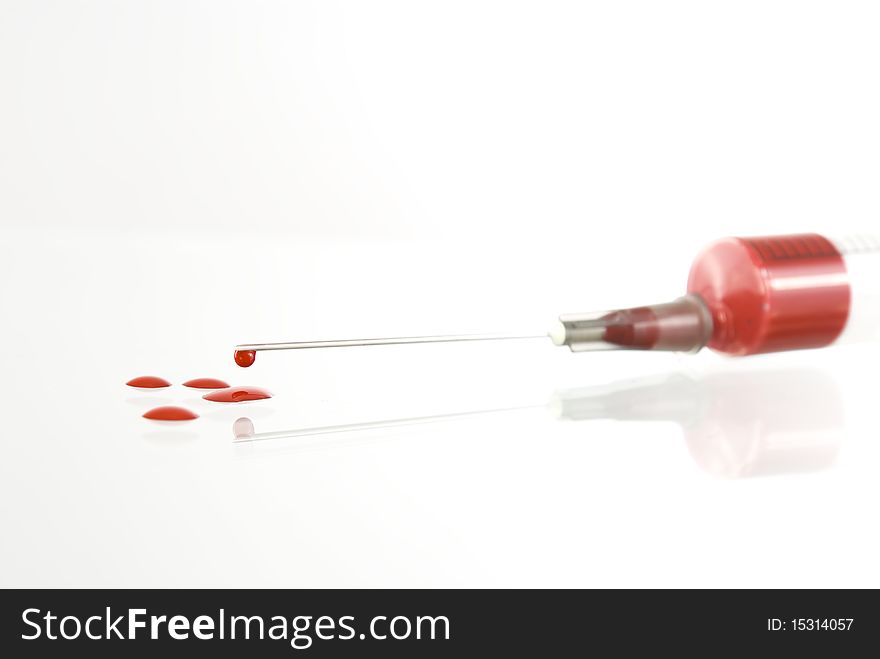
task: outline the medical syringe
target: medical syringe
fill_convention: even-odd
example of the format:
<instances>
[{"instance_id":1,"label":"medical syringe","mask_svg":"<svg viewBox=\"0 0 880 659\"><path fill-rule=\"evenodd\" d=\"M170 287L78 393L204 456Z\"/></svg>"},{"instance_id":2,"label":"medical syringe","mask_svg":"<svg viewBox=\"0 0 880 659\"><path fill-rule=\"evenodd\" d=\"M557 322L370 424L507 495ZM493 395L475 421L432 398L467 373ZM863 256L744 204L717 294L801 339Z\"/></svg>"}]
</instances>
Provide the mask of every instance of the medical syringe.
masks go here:
<instances>
[{"instance_id":1,"label":"medical syringe","mask_svg":"<svg viewBox=\"0 0 880 659\"><path fill-rule=\"evenodd\" d=\"M243 344L235 347L235 362L244 368L253 364L258 351L472 341L550 338L556 346L567 346L574 352L607 349L627 349L696 352L705 347L734 356L828 346L832 343L876 337L880 328L880 238L860 236L836 241L815 233L777 236L721 239L707 246L692 263L687 285L687 294L671 302L625 309L562 315L549 331L542 333L498 333Z\"/></svg>"}]
</instances>

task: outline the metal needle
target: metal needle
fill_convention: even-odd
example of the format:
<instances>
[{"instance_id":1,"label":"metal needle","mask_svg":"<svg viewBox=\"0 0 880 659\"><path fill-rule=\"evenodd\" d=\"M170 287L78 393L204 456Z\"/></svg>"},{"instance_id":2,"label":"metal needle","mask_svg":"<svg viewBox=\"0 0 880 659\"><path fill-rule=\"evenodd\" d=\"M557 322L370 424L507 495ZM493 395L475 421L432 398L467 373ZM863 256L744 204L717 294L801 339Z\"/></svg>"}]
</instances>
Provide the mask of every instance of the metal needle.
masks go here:
<instances>
[{"instance_id":1,"label":"metal needle","mask_svg":"<svg viewBox=\"0 0 880 659\"><path fill-rule=\"evenodd\" d=\"M480 341L522 339L545 339L549 337L548 333L532 334L506 333L492 333L488 334L473 334L451 335L404 337L312 341L278 343L244 344L235 346L236 351L260 351L343 347L350 347L376 345L416 344L472 341Z\"/></svg>"}]
</instances>

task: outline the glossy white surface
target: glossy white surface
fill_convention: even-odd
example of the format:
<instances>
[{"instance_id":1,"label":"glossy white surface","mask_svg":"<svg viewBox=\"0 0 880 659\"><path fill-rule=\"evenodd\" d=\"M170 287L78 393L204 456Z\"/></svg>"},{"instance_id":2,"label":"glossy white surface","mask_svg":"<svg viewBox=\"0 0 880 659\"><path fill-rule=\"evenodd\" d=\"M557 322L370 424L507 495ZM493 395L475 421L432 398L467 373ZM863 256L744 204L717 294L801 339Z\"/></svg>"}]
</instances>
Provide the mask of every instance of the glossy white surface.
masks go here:
<instances>
[{"instance_id":1,"label":"glossy white surface","mask_svg":"<svg viewBox=\"0 0 880 659\"><path fill-rule=\"evenodd\" d=\"M877 343L733 360L711 354L571 353L548 342L365 348L260 355L249 371L232 364L232 345L250 342L546 328L558 314L666 301L682 294L691 258L702 244L727 234L870 231L880 213L876 192L880 105L874 65L880 56L873 6L817 7L794 3L587 5L580 3L286 3L8 3L0 21L0 195L3 376L0 380L0 586L879 586ZM256 432L517 407L524 409L390 428L233 444L233 425L247 417ZM269 387L274 399L235 406L212 405L178 383L198 375ZM196 422L169 427L140 418L151 405L183 403L202 415ZM174 388L136 392L123 383L142 373L167 377Z\"/></svg>"},{"instance_id":2,"label":"glossy white surface","mask_svg":"<svg viewBox=\"0 0 880 659\"><path fill-rule=\"evenodd\" d=\"M692 357L636 353L574 354L544 342L368 348L261 354L248 371L233 365L230 347L237 341L382 334L397 328L416 331L479 321L489 329L516 319L524 307L543 304L537 292L516 295L518 272L506 256L496 258L512 282L485 307L485 292L452 283L440 270L452 246L311 243L194 245L68 237L41 241L42 268L28 250L12 256L2 295L16 312L5 324L4 457L1 463L3 585L407 586L496 585L614 586L621 585L861 585L878 583L875 553L880 542L871 512L878 494L875 390L866 366L879 355L875 345L732 360L706 353ZM518 406L531 408L410 426L233 444L233 423L244 416L259 434L307 427ZM179 383L194 376L213 376L267 387L277 395L271 400L231 406L208 403L184 387L140 393L122 384L132 376L152 373ZM140 413L164 402L184 404L202 415L196 422L171 426L143 420ZM462 255L455 271L467 281L478 275L483 259ZM424 278L399 279L395 273L416 263L424 267Z\"/></svg>"}]
</instances>

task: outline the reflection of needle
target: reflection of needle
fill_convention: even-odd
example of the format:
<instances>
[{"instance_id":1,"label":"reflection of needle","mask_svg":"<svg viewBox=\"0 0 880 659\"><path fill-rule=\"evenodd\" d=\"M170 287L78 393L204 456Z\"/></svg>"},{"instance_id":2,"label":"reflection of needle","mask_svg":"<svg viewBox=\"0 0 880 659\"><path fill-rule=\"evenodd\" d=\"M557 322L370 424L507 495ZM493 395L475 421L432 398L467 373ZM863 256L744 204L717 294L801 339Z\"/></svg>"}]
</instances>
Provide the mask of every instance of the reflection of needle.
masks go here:
<instances>
[{"instance_id":1,"label":"reflection of needle","mask_svg":"<svg viewBox=\"0 0 880 659\"><path fill-rule=\"evenodd\" d=\"M309 427L305 428L259 433L254 433L252 424L248 418L239 419L233 426L234 436L234 443L242 443L274 439L289 438L312 435L355 431L411 425L457 419L484 415L545 407L544 405L529 405L464 412L363 422L335 425Z\"/></svg>"},{"instance_id":2,"label":"reflection of needle","mask_svg":"<svg viewBox=\"0 0 880 659\"><path fill-rule=\"evenodd\" d=\"M689 451L696 462L707 471L717 475L735 477L814 471L832 464L839 446L843 424L843 408L834 378L820 370L795 369L779 371L759 370L753 371L716 371L695 378L676 372L664 375L556 392L546 405L528 405L484 410L257 433L250 419L240 417L233 426L234 444L260 440L365 430L434 422L520 410L547 409L555 418L572 421L598 419L676 423L681 427Z\"/></svg>"}]
</instances>

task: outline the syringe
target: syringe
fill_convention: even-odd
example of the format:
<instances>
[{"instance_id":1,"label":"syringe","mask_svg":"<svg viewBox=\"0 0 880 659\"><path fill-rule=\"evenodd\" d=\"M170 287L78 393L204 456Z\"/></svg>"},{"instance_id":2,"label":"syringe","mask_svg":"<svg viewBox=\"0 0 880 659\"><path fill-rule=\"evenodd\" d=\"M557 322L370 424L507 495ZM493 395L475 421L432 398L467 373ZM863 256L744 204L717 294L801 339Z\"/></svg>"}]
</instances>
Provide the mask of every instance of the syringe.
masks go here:
<instances>
[{"instance_id":1,"label":"syringe","mask_svg":"<svg viewBox=\"0 0 880 659\"><path fill-rule=\"evenodd\" d=\"M687 282L687 294L671 302L640 307L560 316L558 321L547 333L495 333L251 344L235 346L235 362L243 367L252 365L258 351L423 343L548 338L557 346L567 346L574 352L608 349L628 349L696 352L706 346L730 356L822 347L841 341L876 338L880 329L880 237L854 237L837 241L815 233L778 236L721 239L707 246L693 262Z\"/></svg>"}]
</instances>

